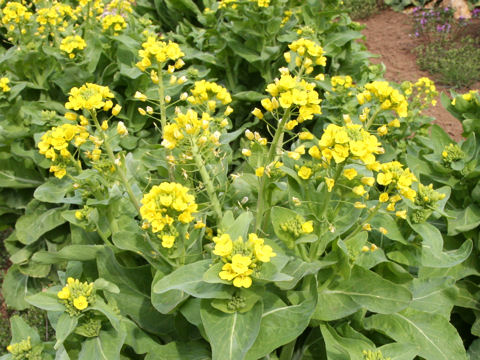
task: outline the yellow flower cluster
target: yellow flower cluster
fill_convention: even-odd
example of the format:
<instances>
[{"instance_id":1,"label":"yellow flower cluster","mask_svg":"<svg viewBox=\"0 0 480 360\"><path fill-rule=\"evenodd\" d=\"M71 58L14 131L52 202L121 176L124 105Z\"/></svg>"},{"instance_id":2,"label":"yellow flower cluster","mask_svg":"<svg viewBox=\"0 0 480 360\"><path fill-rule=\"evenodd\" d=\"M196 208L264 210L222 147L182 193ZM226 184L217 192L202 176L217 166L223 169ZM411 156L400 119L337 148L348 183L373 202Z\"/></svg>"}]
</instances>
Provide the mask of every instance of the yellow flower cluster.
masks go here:
<instances>
[{"instance_id":1,"label":"yellow flower cluster","mask_svg":"<svg viewBox=\"0 0 480 360\"><path fill-rule=\"evenodd\" d=\"M214 82L210 82L203 80L194 83L194 87L190 90L191 94L186 100L193 105L197 105L208 104L208 110L213 112L216 107L216 100L220 101L222 105L226 105L232 102L231 96L227 89L220 85Z\"/></svg>"},{"instance_id":2,"label":"yellow flower cluster","mask_svg":"<svg viewBox=\"0 0 480 360\"><path fill-rule=\"evenodd\" d=\"M170 41L167 43L162 41L158 41L154 36L148 36L147 41L142 44L143 49L139 51L139 55L142 60L135 65L141 70L144 71L152 65L152 61L154 62L158 62L161 66L165 63L170 60L174 61L179 59L185 55L182 51L177 43Z\"/></svg>"},{"instance_id":3,"label":"yellow flower cluster","mask_svg":"<svg viewBox=\"0 0 480 360\"><path fill-rule=\"evenodd\" d=\"M157 186L153 186L149 193L144 195L141 201L142 205L140 211L141 217L150 224L153 233L157 233L158 238L162 240L162 246L166 248L171 248L178 234L173 223L177 221L184 224L188 224L194 220L192 214L197 211L197 207L194 196L188 193L189 189L177 183L173 183L164 182Z\"/></svg>"},{"instance_id":4,"label":"yellow flower cluster","mask_svg":"<svg viewBox=\"0 0 480 360\"><path fill-rule=\"evenodd\" d=\"M68 24L66 21L66 16L76 21L77 17L74 12L74 9L69 5L60 3L55 3L51 7L41 8L36 11L36 21L40 26L38 29L39 33L43 33L45 30L45 26L57 27L58 25L60 31L64 31Z\"/></svg>"},{"instance_id":5,"label":"yellow flower cluster","mask_svg":"<svg viewBox=\"0 0 480 360\"><path fill-rule=\"evenodd\" d=\"M457 97L461 97L464 100L468 102L476 101L474 102L478 105L480 105L480 100L479 91L477 90L471 90L467 93L463 93L465 94L458 95L452 100L451 104L455 106Z\"/></svg>"},{"instance_id":6,"label":"yellow flower cluster","mask_svg":"<svg viewBox=\"0 0 480 360\"><path fill-rule=\"evenodd\" d=\"M347 89L355 86L351 77L352 76L347 75L345 76L333 76L330 81L332 86L332 91L335 91Z\"/></svg>"},{"instance_id":7,"label":"yellow flower cluster","mask_svg":"<svg viewBox=\"0 0 480 360\"><path fill-rule=\"evenodd\" d=\"M70 162L71 154L68 149L70 141L74 140L74 145L78 147L85 143L89 136L89 134L83 126L68 124L64 124L60 126L54 127L48 131L41 137L41 141L38 143L39 153L43 155L48 159L51 159L55 164L50 167L50 172L53 172L57 178L63 178L66 174L66 164L69 160Z\"/></svg>"},{"instance_id":8,"label":"yellow flower cluster","mask_svg":"<svg viewBox=\"0 0 480 360\"><path fill-rule=\"evenodd\" d=\"M86 17L93 17L96 15L94 14L99 15L103 13L104 11L104 5L102 0L79 0L79 7L77 7L76 12L79 13L84 9L88 9L88 13L85 14Z\"/></svg>"},{"instance_id":9,"label":"yellow flower cluster","mask_svg":"<svg viewBox=\"0 0 480 360\"><path fill-rule=\"evenodd\" d=\"M403 165L397 161L394 161L382 164L381 164L379 173L377 175L377 183L387 187L386 193L391 191L387 191L393 188L398 190L401 195L410 200L414 202L416 195L416 191L411 188L412 183L418 181L413 173L412 174L409 168L403 169Z\"/></svg>"},{"instance_id":10,"label":"yellow flower cluster","mask_svg":"<svg viewBox=\"0 0 480 360\"><path fill-rule=\"evenodd\" d=\"M396 111L399 117L406 117L408 114L408 103L404 95L397 90L391 87L387 81L375 81L365 85L365 90L357 95L357 99L362 106L366 102L371 101L372 97L372 93L381 103L381 108L384 110L392 110Z\"/></svg>"},{"instance_id":11,"label":"yellow flower cluster","mask_svg":"<svg viewBox=\"0 0 480 360\"><path fill-rule=\"evenodd\" d=\"M251 275L258 271L262 263L270 262L271 257L277 256L271 247L264 244L264 239L259 237L254 233L248 234L248 241L245 243L241 237L233 242L229 234L223 234L212 239L216 244L212 254L220 256L224 264L218 276L223 280L232 281L235 287L240 287L249 288L252 283Z\"/></svg>"},{"instance_id":12,"label":"yellow flower cluster","mask_svg":"<svg viewBox=\"0 0 480 360\"><path fill-rule=\"evenodd\" d=\"M21 360L25 359L32 360L43 360L42 353L42 347L38 347L32 348L31 339L30 335L27 338L17 343L12 344L8 345L6 349L12 356L12 360Z\"/></svg>"},{"instance_id":13,"label":"yellow flower cluster","mask_svg":"<svg viewBox=\"0 0 480 360\"><path fill-rule=\"evenodd\" d=\"M114 30L113 31L115 36L120 32L127 27L127 24L123 16L116 14L110 14L105 16L102 20L102 27L104 32L109 30L110 29Z\"/></svg>"},{"instance_id":14,"label":"yellow flower cluster","mask_svg":"<svg viewBox=\"0 0 480 360\"><path fill-rule=\"evenodd\" d=\"M375 169L379 166L374 154L380 154L384 152L378 139L363 129L361 125L355 124L348 124L341 127L330 123L327 127L318 143L318 146L314 146L309 149L309 154L316 159L324 159L329 164L332 158L337 163L342 163L348 158L355 160L359 159L370 169Z\"/></svg>"},{"instance_id":15,"label":"yellow flower cluster","mask_svg":"<svg viewBox=\"0 0 480 360\"><path fill-rule=\"evenodd\" d=\"M407 96L411 97L414 95L410 101L414 103L418 103L421 109L426 108L431 103L434 107L437 101L435 99L438 95L435 85L433 81L426 77L419 78L413 85L411 82L406 82L402 83L402 88Z\"/></svg>"},{"instance_id":16,"label":"yellow flower cluster","mask_svg":"<svg viewBox=\"0 0 480 360\"><path fill-rule=\"evenodd\" d=\"M70 90L69 95L69 101L64 105L68 109L80 110L82 109L89 110L100 109L105 107L105 105L110 105L109 108L113 105L109 99L114 97L114 95L107 86L103 86L91 83L86 83L79 88L75 87Z\"/></svg>"},{"instance_id":17,"label":"yellow flower cluster","mask_svg":"<svg viewBox=\"0 0 480 360\"><path fill-rule=\"evenodd\" d=\"M218 131L211 133L210 128L213 118L207 113L203 111L201 119L199 118L198 113L190 108L186 114L180 113L174 118L174 122L166 125L163 134L163 140L161 144L166 148L171 150L178 146L188 135L195 137L194 141L200 146L202 146L208 142L209 142L216 146L220 145L219 141L221 133Z\"/></svg>"},{"instance_id":18,"label":"yellow flower cluster","mask_svg":"<svg viewBox=\"0 0 480 360\"><path fill-rule=\"evenodd\" d=\"M297 118L287 123L287 129L292 130L297 124L307 120L311 120L315 114L321 114L320 99L318 94L315 90L315 84L306 82L305 80L289 75L288 70L283 72L280 79L275 79L274 83L268 84L266 90L273 98L262 100L262 105L267 111L271 111L275 110L278 104L284 109L289 109L298 108Z\"/></svg>"},{"instance_id":19,"label":"yellow flower cluster","mask_svg":"<svg viewBox=\"0 0 480 360\"><path fill-rule=\"evenodd\" d=\"M233 8L233 9L237 8L238 4L237 3L238 0L220 0L219 3L219 8L225 8L229 6ZM255 2L260 7L267 7L270 5L270 1L272 0L249 0L249 2Z\"/></svg>"},{"instance_id":20,"label":"yellow flower cluster","mask_svg":"<svg viewBox=\"0 0 480 360\"><path fill-rule=\"evenodd\" d=\"M301 38L289 44L289 49L296 54L295 59L295 65L299 67L303 66L306 74L310 74L313 70L313 66L317 65L326 66L326 58L327 57L323 56L324 52L322 47L314 42L314 41L303 38ZM291 56L290 52L284 53L285 60L289 63L291 62Z\"/></svg>"},{"instance_id":21,"label":"yellow flower cluster","mask_svg":"<svg viewBox=\"0 0 480 360\"><path fill-rule=\"evenodd\" d=\"M449 145L445 146L443 151L442 152L442 156L443 162L449 165L453 162L456 161L460 160L465 158L465 154L458 144L456 144L450 143Z\"/></svg>"},{"instance_id":22,"label":"yellow flower cluster","mask_svg":"<svg viewBox=\"0 0 480 360\"><path fill-rule=\"evenodd\" d=\"M11 90L8 84L10 81L9 79L5 77L1 77L0 80L0 88L2 91L3 92L9 92Z\"/></svg>"},{"instance_id":23,"label":"yellow flower cluster","mask_svg":"<svg viewBox=\"0 0 480 360\"><path fill-rule=\"evenodd\" d=\"M59 301L65 305L66 311L70 316L74 316L78 315L90 305L92 305L95 301L95 293L94 284L86 282L81 282L77 279L73 279L72 277L67 278L67 283L57 294Z\"/></svg>"},{"instance_id":24,"label":"yellow flower cluster","mask_svg":"<svg viewBox=\"0 0 480 360\"><path fill-rule=\"evenodd\" d=\"M113 0L107 4L106 9L109 13L121 13L119 14L127 13L131 13L133 12L132 5L134 2L133 0Z\"/></svg>"},{"instance_id":25,"label":"yellow flower cluster","mask_svg":"<svg viewBox=\"0 0 480 360\"><path fill-rule=\"evenodd\" d=\"M75 57L78 49L79 50L83 50L86 46L87 45L85 41L81 36L77 35L71 35L61 40L60 49L68 54L70 59L76 58Z\"/></svg>"},{"instance_id":26,"label":"yellow flower cluster","mask_svg":"<svg viewBox=\"0 0 480 360\"><path fill-rule=\"evenodd\" d=\"M11 1L6 4L2 11L2 23L6 26L10 24L8 27L8 31L12 31L16 28L14 24L18 24L24 20L29 20L33 14L28 10L25 6L18 2Z\"/></svg>"}]
</instances>

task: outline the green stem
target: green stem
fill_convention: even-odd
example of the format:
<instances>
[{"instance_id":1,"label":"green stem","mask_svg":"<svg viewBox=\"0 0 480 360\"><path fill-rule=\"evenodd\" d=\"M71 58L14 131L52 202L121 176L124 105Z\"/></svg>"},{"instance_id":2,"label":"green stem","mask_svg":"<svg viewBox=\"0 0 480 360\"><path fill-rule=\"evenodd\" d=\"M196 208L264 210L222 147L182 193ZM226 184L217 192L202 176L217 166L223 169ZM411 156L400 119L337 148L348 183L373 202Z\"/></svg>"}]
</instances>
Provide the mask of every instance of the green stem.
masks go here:
<instances>
[{"instance_id":1,"label":"green stem","mask_svg":"<svg viewBox=\"0 0 480 360\"><path fill-rule=\"evenodd\" d=\"M162 68L160 63L158 66L158 89L160 105L161 117L161 119L162 135L167 124L166 107L165 100L165 96L163 78L163 73Z\"/></svg>"},{"instance_id":2,"label":"green stem","mask_svg":"<svg viewBox=\"0 0 480 360\"><path fill-rule=\"evenodd\" d=\"M204 161L199 153L199 150L195 139L192 139L191 143L192 145L192 151L196 166L198 167L201 176L206 188L209 198L212 203L217 219L220 220L222 219L223 215L221 206L217 196L215 190L213 183L205 166Z\"/></svg>"},{"instance_id":3,"label":"green stem","mask_svg":"<svg viewBox=\"0 0 480 360\"><path fill-rule=\"evenodd\" d=\"M290 109L287 109L284 114L279 124L272 141L270 147L267 157L266 165L271 163L277 155L282 146L282 142L279 140L283 138L284 129L286 124L290 118ZM255 226L256 232L260 229L262 225L262 221L265 210L265 203L264 194L266 189L268 185L268 178L265 174L261 178L258 192L257 207L256 219Z\"/></svg>"},{"instance_id":4,"label":"green stem","mask_svg":"<svg viewBox=\"0 0 480 360\"><path fill-rule=\"evenodd\" d=\"M228 56L225 56L225 64L228 86L230 91L233 91L235 87L235 82L232 74L232 70Z\"/></svg>"},{"instance_id":5,"label":"green stem","mask_svg":"<svg viewBox=\"0 0 480 360\"><path fill-rule=\"evenodd\" d=\"M102 130L97 118L95 111L92 111L91 114L96 127L100 130L107 154L110 160L115 167L117 172L120 176L120 180L124 186L131 201L135 207L138 213L140 214L140 205L134 194L132 189L128 181L126 176L124 167L116 164L115 161L116 160L112 149L108 141L108 139L104 131Z\"/></svg>"},{"instance_id":6,"label":"green stem","mask_svg":"<svg viewBox=\"0 0 480 360\"><path fill-rule=\"evenodd\" d=\"M379 107L368 121L366 124L365 129L368 130L373 123L373 122L380 111L382 110L381 107Z\"/></svg>"},{"instance_id":7,"label":"green stem","mask_svg":"<svg viewBox=\"0 0 480 360\"><path fill-rule=\"evenodd\" d=\"M354 231L347 236L344 240L345 241L353 237L361 231L363 227L363 225L367 223L373 218L380 208L382 204L382 203L379 202L369 215L361 224L357 225L357 226Z\"/></svg>"},{"instance_id":8,"label":"green stem","mask_svg":"<svg viewBox=\"0 0 480 360\"><path fill-rule=\"evenodd\" d=\"M283 346L279 360L291 360L293 356L294 351L296 342L296 339L291 342Z\"/></svg>"}]
</instances>

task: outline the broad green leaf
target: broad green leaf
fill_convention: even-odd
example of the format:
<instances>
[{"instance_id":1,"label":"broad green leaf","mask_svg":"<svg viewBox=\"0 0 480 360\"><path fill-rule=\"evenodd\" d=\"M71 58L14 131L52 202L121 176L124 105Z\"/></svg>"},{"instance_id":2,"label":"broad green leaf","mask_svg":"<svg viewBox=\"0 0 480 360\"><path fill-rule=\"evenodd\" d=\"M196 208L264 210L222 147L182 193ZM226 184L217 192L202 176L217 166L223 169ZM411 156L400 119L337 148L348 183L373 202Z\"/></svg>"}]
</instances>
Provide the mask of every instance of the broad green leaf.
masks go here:
<instances>
[{"instance_id":1,"label":"broad green leaf","mask_svg":"<svg viewBox=\"0 0 480 360\"><path fill-rule=\"evenodd\" d=\"M27 286L28 276L26 276L19 271L17 265L14 265L9 268L7 273L3 281L2 288L2 294L4 298L6 305L11 308L18 310L24 310L30 305L26 302L25 297L27 294Z\"/></svg>"},{"instance_id":2,"label":"broad green leaf","mask_svg":"<svg viewBox=\"0 0 480 360\"><path fill-rule=\"evenodd\" d=\"M455 282L453 278L429 278L423 279L419 278L412 281L410 289L413 295L410 308L430 313L435 313L443 316L449 320L458 292L455 287Z\"/></svg>"},{"instance_id":3,"label":"broad green leaf","mask_svg":"<svg viewBox=\"0 0 480 360\"><path fill-rule=\"evenodd\" d=\"M65 307L59 300L57 296L57 292L60 291L60 287L51 287L48 291L44 292L40 292L36 294L25 297L25 300L30 304L36 307L49 311L56 311L61 312L65 311Z\"/></svg>"},{"instance_id":4,"label":"broad green leaf","mask_svg":"<svg viewBox=\"0 0 480 360\"><path fill-rule=\"evenodd\" d=\"M413 360L419 354L415 346L411 344L399 343L391 343L383 346L379 348L385 358L391 358L391 360Z\"/></svg>"},{"instance_id":5,"label":"broad green leaf","mask_svg":"<svg viewBox=\"0 0 480 360\"><path fill-rule=\"evenodd\" d=\"M126 336L125 332L118 333L115 330L101 331L98 337L90 338L82 342L82 348L79 355L79 359L100 360L120 360L120 353Z\"/></svg>"},{"instance_id":6,"label":"broad green leaf","mask_svg":"<svg viewBox=\"0 0 480 360\"><path fill-rule=\"evenodd\" d=\"M466 209L458 210L450 210L446 212L453 218L448 218L448 235L451 236L474 229L480 225L480 208L474 204L470 204Z\"/></svg>"},{"instance_id":7,"label":"broad green leaf","mask_svg":"<svg viewBox=\"0 0 480 360\"><path fill-rule=\"evenodd\" d=\"M181 290L173 289L160 294L158 294L152 291L151 294L151 300L152 304L157 310L163 314L168 314L180 304L189 298L189 294L188 294ZM153 280L152 285L157 283L159 281L165 276L163 272L157 271Z\"/></svg>"},{"instance_id":8,"label":"broad green leaf","mask_svg":"<svg viewBox=\"0 0 480 360\"><path fill-rule=\"evenodd\" d=\"M378 213L370 222L371 226L377 229L383 227L388 231L384 236L392 240L397 241L403 244L408 244L401 232L397 224L390 215L382 213Z\"/></svg>"},{"instance_id":9,"label":"broad green leaf","mask_svg":"<svg viewBox=\"0 0 480 360\"><path fill-rule=\"evenodd\" d=\"M468 350L468 355L470 360L480 360L480 339L475 339L471 344Z\"/></svg>"},{"instance_id":10,"label":"broad green leaf","mask_svg":"<svg viewBox=\"0 0 480 360\"><path fill-rule=\"evenodd\" d=\"M224 232L229 234L231 236L232 240L236 240L239 236L246 240L250 224L253 219L253 214L250 212L243 212L239 217L235 219L233 223L228 225L225 229Z\"/></svg>"},{"instance_id":11,"label":"broad green leaf","mask_svg":"<svg viewBox=\"0 0 480 360\"><path fill-rule=\"evenodd\" d=\"M312 317L314 320L331 321L341 319L350 315L361 309L361 305L354 301L351 296L331 291L327 289L323 289L318 294L318 302Z\"/></svg>"},{"instance_id":12,"label":"broad green leaf","mask_svg":"<svg viewBox=\"0 0 480 360\"><path fill-rule=\"evenodd\" d=\"M412 299L412 295L408 289L400 285L392 283L373 272L358 266L354 265L352 269L351 277L345 281L340 281L337 285L326 291L332 293L350 296L353 300L370 311L385 314L394 313L408 306Z\"/></svg>"},{"instance_id":13,"label":"broad green leaf","mask_svg":"<svg viewBox=\"0 0 480 360\"><path fill-rule=\"evenodd\" d=\"M308 275L317 273L321 269L335 264L337 261L325 261L321 260L312 262L305 262L297 258L296 258L291 261L282 269L282 273L292 276L292 280L288 281L277 281L276 284L283 290L288 290L293 289L300 280L304 277Z\"/></svg>"},{"instance_id":14,"label":"broad green leaf","mask_svg":"<svg viewBox=\"0 0 480 360\"><path fill-rule=\"evenodd\" d=\"M108 305L106 304L102 298L98 297L97 298L95 302L89 309L98 311L100 312L107 317L110 322L116 331L120 331L120 318L116 312Z\"/></svg>"},{"instance_id":15,"label":"broad green leaf","mask_svg":"<svg viewBox=\"0 0 480 360\"><path fill-rule=\"evenodd\" d=\"M282 229L281 226L289 220L294 219L299 215L295 211L285 208L275 206L271 210L271 219L275 233L279 239L283 240L288 247L293 247L296 239L292 234Z\"/></svg>"},{"instance_id":16,"label":"broad green leaf","mask_svg":"<svg viewBox=\"0 0 480 360\"><path fill-rule=\"evenodd\" d=\"M152 285L153 292L160 294L164 293L170 290L180 290L196 297L205 298L228 298L231 296L229 292L225 290L224 284L214 284L206 283L203 279L204 274L209 268L212 260L202 260L194 263L185 265L177 269L173 272L167 275Z\"/></svg>"},{"instance_id":17,"label":"broad green leaf","mask_svg":"<svg viewBox=\"0 0 480 360\"><path fill-rule=\"evenodd\" d=\"M47 251L39 251L32 256L32 260L45 264L53 264L61 262L66 260L79 261L86 261L95 260L99 252L106 247L102 245L70 245L64 247L57 252Z\"/></svg>"},{"instance_id":18,"label":"broad green leaf","mask_svg":"<svg viewBox=\"0 0 480 360\"><path fill-rule=\"evenodd\" d=\"M365 328L369 330L376 330L384 334L400 343L409 343L415 346L419 355L427 360L467 360L467 356L461 339L454 326L446 319L443 316L419 311L412 309L407 309L399 313L387 315L379 314L368 317L364 321Z\"/></svg>"},{"instance_id":19,"label":"broad green leaf","mask_svg":"<svg viewBox=\"0 0 480 360\"><path fill-rule=\"evenodd\" d=\"M32 345L37 344L41 342L40 338L36 330L31 327L18 315L15 315L10 318L11 332L12 336L11 343L17 343L30 337Z\"/></svg>"},{"instance_id":20,"label":"broad green leaf","mask_svg":"<svg viewBox=\"0 0 480 360\"><path fill-rule=\"evenodd\" d=\"M258 359L270 353L275 349L292 341L298 337L305 330L309 323L317 301L315 281L312 275L304 292L291 293L298 296L300 301L291 305L287 305L277 296L272 293L265 293L264 297L264 308L261 317L260 331L255 342L247 354L245 359L249 360Z\"/></svg>"},{"instance_id":21,"label":"broad green leaf","mask_svg":"<svg viewBox=\"0 0 480 360\"><path fill-rule=\"evenodd\" d=\"M224 313L212 307L209 300L202 300L201 308L200 312L203 325L212 348L212 360L243 360L247 352L252 346L256 339L260 329L260 324L262 317L263 306L262 302L257 302L251 310L245 313L236 312L231 314Z\"/></svg>"},{"instance_id":22,"label":"broad green leaf","mask_svg":"<svg viewBox=\"0 0 480 360\"><path fill-rule=\"evenodd\" d=\"M66 199L65 196L70 190L73 190L72 182L73 181L66 177L62 179L52 178L37 188L34 193L34 198L40 201L50 203L70 203L81 204L82 202L81 197L75 198Z\"/></svg>"},{"instance_id":23,"label":"broad green leaf","mask_svg":"<svg viewBox=\"0 0 480 360\"><path fill-rule=\"evenodd\" d=\"M345 334L338 333L333 327L327 324L321 324L320 327L326 346L327 358L330 360L342 360L346 359L357 360L364 360L363 350L372 350L376 348L373 342L356 332L350 327L347 325L337 329Z\"/></svg>"},{"instance_id":24,"label":"broad green leaf","mask_svg":"<svg viewBox=\"0 0 480 360\"><path fill-rule=\"evenodd\" d=\"M121 292L117 285L102 278L97 278L94 283L95 289L98 290L102 290L117 294Z\"/></svg>"},{"instance_id":25,"label":"broad green leaf","mask_svg":"<svg viewBox=\"0 0 480 360\"><path fill-rule=\"evenodd\" d=\"M54 348L57 349L67 338L75 329L78 323L78 317L76 316L71 317L68 313L64 312L59 318L55 328L56 332L56 342Z\"/></svg>"},{"instance_id":26,"label":"broad green leaf","mask_svg":"<svg viewBox=\"0 0 480 360\"><path fill-rule=\"evenodd\" d=\"M184 343L176 341L173 341L165 345L161 345L158 351L149 352L145 358L145 360L155 360L159 359L159 354L161 354L161 360L211 360L211 353L204 342L194 342Z\"/></svg>"},{"instance_id":27,"label":"broad green leaf","mask_svg":"<svg viewBox=\"0 0 480 360\"><path fill-rule=\"evenodd\" d=\"M164 334L168 333L172 330L173 324L171 317L160 314L152 305L150 296L152 280L151 265L132 267L125 267L120 265L111 250L107 248L98 253L97 260L98 271L99 277L103 278L117 285L120 290L120 294L104 293L109 303L115 301L122 314L126 314L142 328L154 334Z\"/></svg>"},{"instance_id":28,"label":"broad green leaf","mask_svg":"<svg viewBox=\"0 0 480 360\"><path fill-rule=\"evenodd\" d=\"M160 353L161 345L153 339L153 337L139 328L137 324L127 318L123 317L121 320L122 329L124 329L126 333L125 344L133 348L134 352L138 354L145 354L149 352Z\"/></svg>"},{"instance_id":29,"label":"broad green leaf","mask_svg":"<svg viewBox=\"0 0 480 360\"><path fill-rule=\"evenodd\" d=\"M63 207L42 211L40 211L20 217L15 225L17 238L22 243L26 245L30 244L34 242L47 232L63 224L66 220L60 214L67 208Z\"/></svg>"}]
</instances>

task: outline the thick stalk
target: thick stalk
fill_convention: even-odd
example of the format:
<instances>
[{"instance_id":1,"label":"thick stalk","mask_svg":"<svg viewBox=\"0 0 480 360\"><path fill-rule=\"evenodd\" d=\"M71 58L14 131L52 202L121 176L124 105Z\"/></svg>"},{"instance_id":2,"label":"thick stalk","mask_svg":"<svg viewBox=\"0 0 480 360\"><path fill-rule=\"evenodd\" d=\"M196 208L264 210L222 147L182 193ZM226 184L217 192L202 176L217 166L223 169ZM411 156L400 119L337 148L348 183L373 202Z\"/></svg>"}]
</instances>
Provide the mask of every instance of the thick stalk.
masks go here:
<instances>
[{"instance_id":1,"label":"thick stalk","mask_svg":"<svg viewBox=\"0 0 480 360\"><path fill-rule=\"evenodd\" d=\"M266 163L267 165L271 163L274 159L282 146L282 142L280 141L283 137L285 126L290 117L290 110L288 109L285 113L280 122L276 131L269 150ZM264 196L265 190L268 184L267 176L264 174L260 179L260 184L258 194L256 219L255 226L256 232L260 229L262 225L262 221L265 209L265 201Z\"/></svg>"},{"instance_id":2,"label":"thick stalk","mask_svg":"<svg viewBox=\"0 0 480 360\"><path fill-rule=\"evenodd\" d=\"M382 110L381 107L379 107L374 114L370 118L366 124L365 129L368 130L373 123L373 122L380 111Z\"/></svg>"},{"instance_id":3,"label":"thick stalk","mask_svg":"<svg viewBox=\"0 0 480 360\"><path fill-rule=\"evenodd\" d=\"M140 205L138 201L133 193L132 189L126 177L125 171L124 167L115 163L115 157L112 149L109 143L106 135L101 128L96 115L95 111L92 111L91 114L96 127L100 130L107 154L110 160L114 164L116 171L120 176L120 180L124 186L131 201L137 210L140 215Z\"/></svg>"},{"instance_id":4,"label":"thick stalk","mask_svg":"<svg viewBox=\"0 0 480 360\"><path fill-rule=\"evenodd\" d=\"M220 203L216 194L214 186L210 176L206 168L203 160L200 154L199 155L199 150L194 138L191 142L192 146L192 151L194 159L196 165L199 170L202 180L205 185L209 198L213 206L217 219L221 220L223 216L222 209Z\"/></svg>"}]
</instances>

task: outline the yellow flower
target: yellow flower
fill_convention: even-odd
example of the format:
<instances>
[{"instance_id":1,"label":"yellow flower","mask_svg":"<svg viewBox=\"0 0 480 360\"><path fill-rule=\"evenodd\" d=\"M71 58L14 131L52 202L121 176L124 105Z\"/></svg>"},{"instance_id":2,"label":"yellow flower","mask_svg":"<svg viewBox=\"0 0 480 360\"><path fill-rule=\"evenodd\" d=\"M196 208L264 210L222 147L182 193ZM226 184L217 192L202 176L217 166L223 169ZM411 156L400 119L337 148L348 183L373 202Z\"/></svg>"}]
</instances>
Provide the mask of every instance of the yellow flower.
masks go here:
<instances>
[{"instance_id":1,"label":"yellow flower","mask_svg":"<svg viewBox=\"0 0 480 360\"><path fill-rule=\"evenodd\" d=\"M68 102L64 105L68 109L79 110L83 109L88 110L98 109L102 109L110 97L111 99L115 96L108 87L95 84L91 83L87 83L78 88L74 87L70 90L69 95Z\"/></svg>"},{"instance_id":2,"label":"yellow flower","mask_svg":"<svg viewBox=\"0 0 480 360\"><path fill-rule=\"evenodd\" d=\"M364 185L359 185L357 186L356 186L352 189L353 193L354 193L359 196L363 196L366 192L366 191L363 186Z\"/></svg>"},{"instance_id":3,"label":"yellow flower","mask_svg":"<svg viewBox=\"0 0 480 360\"><path fill-rule=\"evenodd\" d=\"M303 166L298 170L298 174L302 179L306 180L310 178L312 174L312 169L308 167L304 166Z\"/></svg>"},{"instance_id":4,"label":"yellow flower","mask_svg":"<svg viewBox=\"0 0 480 360\"><path fill-rule=\"evenodd\" d=\"M117 104L113 107L112 111L112 115L117 116L120 112L122 108L123 107L118 104Z\"/></svg>"},{"instance_id":5,"label":"yellow flower","mask_svg":"<svg viewBox=\"0 0 480 360\"><path fill-rule=\"evenodd\" d=\"M215 243L215 247L213 252L215 255L224 256L229 256L231 253L233 249L233 243L229 235L227 234L223 234L219 237L214 237L213 240Z\"/></svg>"},{"instance_id":6,"label":"yellow flower","mask_svg":"<svg viewBox=\"0 0 480 360\"><path fill-rule=\"evenodd\" d=\"M312 134L308 131L302 131L304 132L299 133L299 139L302 140L312 140L314 138L313 134Z\"/></svg>"},{"instance_id":7,"label":"yellow flower","mask_svg":"<svg viewBox=\"0 0 480 360\"><path fill-rule=\"evenodd\" d=\"M73 304L75 308L79 310L83 310L88 307L88 302L85 296L81 295L73 300Z\"/></svg>"},{"instance_id":8,"label":"yellow flower","mask_svg":"<svg viewBox=\"0 0 480 360\"><path fill-rule=\"evenodd\" d=\"M306 222L305 222L301 225L302 229L302 232L306 234L312 233L314 229L313 228L313 221L311 220Z\"/></svg>"},{"instance_id":9,"label":"yellow flower","mask_svg":"<svg viewBox=\"0 0 480 360\"><path fill-rule=\"evenodd\" d=\"M371 177L362 177L361 180L362 184L369 186L373 186L375 183L375 178Z\"/></svg>"},{"instance_id":10,"label":"yellow flower","mask_svg":"<svg viewBox=\"0 0 480 360\"><path fill-rule=\"evenodd\" d=\"M367 223L368 224L364 224L362 227L362 229L367 231L371 231L372 229L371 225Z\"/></svg>"},{"instance_id":11,"label":"yellow flower","mask_svg":"<svg viewBox=\"0 0 480 360\"><path fill-rule=\"evenodd\" d=\"M62 288L62 290L57 293L58 298L64 300L69 298L71 294L69 288L66 286Z\"/></svg>"},{"instance_id":12,"label":"yellow flower","mask_svg":"<svg viewBox=\"0 0 480 360\"><path fill-rule=\"evenodd\" d=\"M262 177L264 174L265 169L263 166L258 168L255 171L255 175L258 177Z\"/></svg>"},{"instance_id":13,"label":"yellow flower","mask_svg":"<svg viewBox=\"0 0 480 360\"><path fill-rule=\"evenodd\" d=\"M261 110L257 108L254 108L254 109L251 113L256 117L260 119L263 119L263 114Z\"/></svg>"},{"instance_id":14,"label":"yellow flower","mask_svg":"<svg viewBox=\"0 0 480 360\"><path fill-rule=\"evenodd\" d=\"M331 192L335 184L335 180L331 178L325 177L325 184L326 182L328 192Z\"/></svg>"},{"instance_id":15,"label":"yellow flower","mask_svg":"<svg viewBox=\"0 0 480 360\"><path fill-rule=\"evenodd\" d=\"M354 207L358 209L366 208L366 204L362 203L357 201L357 202L354 203Z\"/></svg>"},{"instance_id":16,"label":"yellow flower","mask_svg":"<svg viewBox=\"0 0 480 360\"><path fill-rule=\"evenodd\" d=\"M173 245L175 240L175 236L171 235L162 235L161 238L162 242L162 246L165 248L171 248Z\"/></svg>"},{"instance_id":17,"label":"yellow flower","mask_svg":"<svg viewBox=\"0 0 480 360\"><path fill-rule=\"evenodd\" d=\"M251 285L252 283L252 279L247 275L243 275L243 274L234 278L233 283L234 286L236 287L240 287L249 288Z\"/></svg>"},{"instance_id":18,"label":"yellow flower","mask_svg":"<svg viewBox=\"0 0 480 360\"><path fill-rule=\"evenodd\" d=\"M361 249L362 252L368 252L370 249L368 246L364 245Z\"/></svg>"},{"instance_id":19,"label":"yellow flower","mask_svg":"<svg viewBox=\"0 0 480 360\"><path fill-rule=\"evenodd\" d=\"M379 230L383 235L384 233L384 235L388 233L388 232L384 227L380 227Z\"/></svg>"},{"instance_id":20,"label":"yellow flower","mask_svg":"<svg viewBox=\"0 0 480 360\"><path fill-rule=\"evenodd\" d=\"M389 196L388 193L384 193L386 192L382 193L381 193L379 197L379 201L382 202L387 202L389 200Z\"/></svg>"},{"instance_id":21,"label":"yellow flower","mask_svg":"<svg viewBox=\"0 0 480 360\"><path fill-rule=\"evenodd\" d=\"M242 149L242 155L247 156L247 157L251 156L252 153L250 149L244 149L246 148Z\"/></svg>"},{"instance_id":22,"label":"yellow flower","mask_svg":"<svg viewBox=\"0 0 480 360\"><path fill-rule=\"evenodd\" d=\"M120 136L124 136L128 134L128 131L125 125L122 121L119 121L117 125L117 132Z\"/></svg>"},{"instance_id":23,"label":"yellow flower","mask_svg":"<svg viewBox=\"0 0 480 360\"><path fill-rule=\"evenodd\" d=\"M398 217L403 218L401 219L406 219L407 217L407 211L405 210L400 210L402 211L397 211L395 215Z\"/></svg>"},{"instance_id":24,"label":"yellow flower","mask_svg":"<svg viewBox=\"0 0 480 360\"><path fill-rule=\"evenodd\" d=\"M270 262L270 258L276 256L276 253L272 251L274 250L269 245L257 244L254 247L254 253L256 258L260 261L266 263L266 262Z\"/></svg>"},{"instance_id":25,"label":"yellow flower","mask_svg":"<svg viewBox=\"0 0 480 360\"><path fill-rule=\"evenodd\" d=\"M353 168L348 168L350 169L345 169L343 172L343 176L350 180L354 179L357 175L357 171Z\"/></svg>"}]
</instances>

